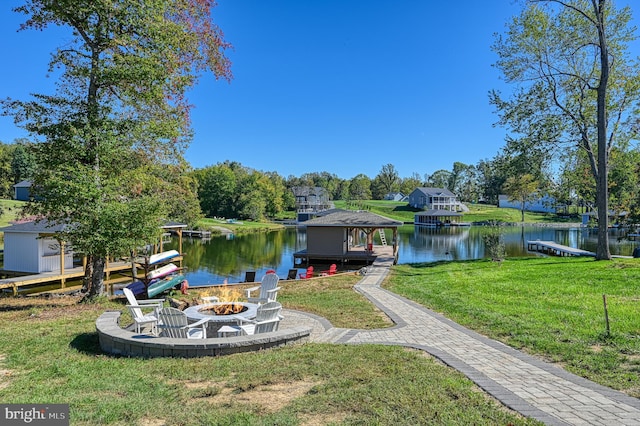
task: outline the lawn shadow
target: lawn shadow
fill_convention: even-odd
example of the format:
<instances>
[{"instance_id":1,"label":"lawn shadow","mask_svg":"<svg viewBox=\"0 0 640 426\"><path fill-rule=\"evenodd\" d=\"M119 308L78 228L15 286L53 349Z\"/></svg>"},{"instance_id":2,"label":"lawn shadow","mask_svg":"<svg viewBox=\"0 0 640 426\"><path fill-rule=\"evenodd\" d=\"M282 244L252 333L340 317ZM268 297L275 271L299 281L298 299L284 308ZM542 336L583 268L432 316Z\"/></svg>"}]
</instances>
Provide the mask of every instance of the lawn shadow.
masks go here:
<instances>
[{"instance_id":1,"label":"lawn shadow","mask_svg":"<svg viewBox=\"0 0 640 426\"><path fill-rule=\"evenodd\" d=\"M71 341L70 346L75 349L82 353L89 355L105 355L105 353L101 350L99 342L98 334L95 332L91 333L83 333L78 335Z\"/></svg>"},{"instance_id":2,"label":"lawn shadow","mask_svg":"<svg viewBox=\"0 0 640 426\"><path fill-rule=\"evenodd\" d=\"M44 305L32 304L25 304L23 305L18 305L0 306L0 312L10 312L28 310L40 308L44 307L42 306Z\"/></svg>"},{"instance_id":3,"label":"lawn shadow","mask_svg":"<svg viewBox=\"0 0 640 426\"><path fill-rule=\"evenodd\" d=\"M416 269L429 268L436 267L453 263L461 264L466 263L486 263L489 259L470 259L466 260L439 260L431 262L409 263L403 265Z\"/></svg>"}]
</instances>

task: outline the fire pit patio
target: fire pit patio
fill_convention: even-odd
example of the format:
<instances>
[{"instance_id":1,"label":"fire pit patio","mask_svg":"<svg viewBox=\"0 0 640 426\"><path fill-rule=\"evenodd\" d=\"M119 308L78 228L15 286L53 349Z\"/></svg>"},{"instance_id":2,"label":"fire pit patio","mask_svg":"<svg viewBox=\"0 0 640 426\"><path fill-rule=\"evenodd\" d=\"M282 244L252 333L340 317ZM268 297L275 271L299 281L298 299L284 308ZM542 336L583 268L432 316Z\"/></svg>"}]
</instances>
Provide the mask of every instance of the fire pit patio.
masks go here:
<instances>
[{"instance_id":1,"label":"fire pit patio","mask_svg":"<svg viewBox=\"0 0 640 426\"><path fill-rule=\"evenodd\" d=\"M184 310L190 323L196 322L202 319L209 319L209 323L207 326L207 335L214 336L217 331L223 326L237 323L237 317L248 320L256 317L257 309L258 305L253 303L241 302L216 302L197 305L192 306ZM236 313L231 312L218 315L215 311L219 308L224 308L230 305L233 305L240 310Z\"/></svg>"},{"instance_id":2,"label":"fire pit patio","mask_svg":"<svg viewBox=\"0 0 640 426\"><path fill-rule=\"evenodd\" d=\"M309 340L313 327L305 323L305 319L315 322L317 318L311 315L295 311L286 312L289 323L277 331L258 335L226 337L219 337L215 334L209 335L207 339L179 339L135 333L133 325L123 329L119 322L122 311L105 311L96 321L96 328L101 348L104 352L118 356L161 357L188 357L219 356L238 353L258 351L270 348L305 342ZM325 332L331 325L319 322L319 327Z\"/></svg>"}]
</instances>

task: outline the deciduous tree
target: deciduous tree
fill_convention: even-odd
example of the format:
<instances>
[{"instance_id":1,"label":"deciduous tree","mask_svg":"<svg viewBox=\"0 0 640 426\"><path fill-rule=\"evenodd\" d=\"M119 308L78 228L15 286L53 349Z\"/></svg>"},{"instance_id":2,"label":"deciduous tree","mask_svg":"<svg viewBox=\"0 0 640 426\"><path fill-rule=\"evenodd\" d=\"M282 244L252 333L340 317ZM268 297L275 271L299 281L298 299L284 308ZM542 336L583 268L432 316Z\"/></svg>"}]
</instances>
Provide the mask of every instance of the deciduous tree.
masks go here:
<instances>
[{"instance_id":1,"label":"deciduous tree","mask_svg":"<svg viewBox=\"0 0 640 426\"><path fill-rule=\"evenodd\" d=\"M371 182L370 178L363 174L358 174L350 180L349 185L349 200L367 200L371 199Z\"/></svg>"},{"instance_id":2,"label":"deciduous tree","mask_svg":"<svg viewBox=\"0 0 640 426\"><path fill-rule=\"evenodd\" d=\"M398 173L393 164L388 163L382 166L381 170L373 180L371 186L373 199L381 199L388 194L399 190L400 179Z\"/></svg>"},{"instance_id":3,"label":"deciduous tree","mask_svg":"<svg viewBox=\"0 0 640 426\"><path fill-rule=\"evenodd\" d=\"M42 30L51 25L67 27L70 31L62 46L53 53L49 68L60 70L61 76L55 94L35 94L30 101L4 101L5 113L10 114L39 141L37 148L38 171L34 177L36 191L41 201L32 204L32 212L47 217L50 221L70 224L58 237L73 244L76 250L87 255L88 259L84 289L88 298L104 293L103 274L106 257L125 253L159 236L159 226L174 207L167 205L167 199L180 196L181 183L167 175L167 171L183 173L182 154L190 139L188 91L201 73L211 71L216 77L230 79L230 67L224 51L228 46L218 28L212 23L211 10L215 3L210 0L28 0L15 10L28 18L21 28Z\"/></svg>"},{"instance_id":4,"label":"deciduous tree","mask_svg":"<svg viewBox=\"0 0 640 426\"><path fill-rule=\"evenodd\" d=\"M33 145L27 140L21 139L16 141L11 162L11 167L14 183L32 179L36 170L36 164L33 152Z\"/></svg>"},{"instance_id":5,"label":"deciduous tree","mask_svg":"<svg viewBox=\"0 0 640 426\"><path fill-rule=\"evenodd\" d=\"M511 201L516 201L520 203L521 208L522 222L526 221L524 215L525 215L526 203L532 201L538 197L539 182L530 174L526 174L518 176L511 176L506 181L503 188L505 192Z\"/></svg>"},{"instance_id":6,"label":"deciduous tree","mask_svg":"<svg viewBox=\"0 0 640 426\"><path fill-rule=\"evenodd\" d=\"M637 64L629 57L628 44L635 39L634 28L630 26L631 12L629 8L616 9L611 0L528 0L524 11L510 22L506 35L498 37L493 47L500 57L496 65L503 73L506 81L518 85L510 99L506 100L497 92L491 92L491 100L500 113L500 122L522 136L522 140L542 143L567 144L585 151L589 160L590 170L595 183L599 226L596 259L611 259L608 245L609 157L612 147L624 145L634 131L634 115L640 95L640 78Z\"/></svg>"},{"instance_id":7,"label":"deciduous tree","mask_svg":"<svg viewBox=\"0 0 640 426\"><path fill-rule=\"evenodd\" d=\"M420 174L415 171L410 177L402 179L400 186L400 191L405 195L409 195L414 190L419 187L423 187L423 183Z\"/></svg>"},{"instance_id":8,"label":"deciduous tree","mask_svg":"<svg viewBox=\"0 0 640 426\"><path fill-rule=\"evenodd\" d=\"M452 174L453 173L447 170L441 169L434 172L434 173L427 177L426 181L426 185L432 187L441 188L445 188L450 189L449 187L451 180Z\"/></svg>"}]
</instances>

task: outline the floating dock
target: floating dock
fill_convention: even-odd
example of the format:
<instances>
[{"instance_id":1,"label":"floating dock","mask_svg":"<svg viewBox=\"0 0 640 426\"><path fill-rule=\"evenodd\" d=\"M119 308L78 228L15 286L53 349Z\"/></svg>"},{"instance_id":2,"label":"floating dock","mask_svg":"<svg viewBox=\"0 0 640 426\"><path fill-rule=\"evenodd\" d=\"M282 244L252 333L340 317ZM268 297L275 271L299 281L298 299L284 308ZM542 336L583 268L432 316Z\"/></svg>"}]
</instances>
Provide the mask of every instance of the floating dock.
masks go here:
<instances>
[{"instance_id":1,"label":"floating dock","mask_svg":"<svg viewBox=\"0 0 640 426\"><path fill-rule=\"evenodd\" d=\"M200 238L205 239L210 239L211 237L211 231L203 230L182 230L182 235L186 237Z\"/></svg>"},{"instance_id":2,"label":"floating dock","mask_svg":"<svg viewBox=\"0 0 640 426\"><path fill-rule=\"evenodd\" d=\"M544 241L537 240L533 241L527 241L527 251L534 251L559 256L586 256L595 257L595 253L588 251L563 245L550 241Z\"/></svg>"}]
</instances>

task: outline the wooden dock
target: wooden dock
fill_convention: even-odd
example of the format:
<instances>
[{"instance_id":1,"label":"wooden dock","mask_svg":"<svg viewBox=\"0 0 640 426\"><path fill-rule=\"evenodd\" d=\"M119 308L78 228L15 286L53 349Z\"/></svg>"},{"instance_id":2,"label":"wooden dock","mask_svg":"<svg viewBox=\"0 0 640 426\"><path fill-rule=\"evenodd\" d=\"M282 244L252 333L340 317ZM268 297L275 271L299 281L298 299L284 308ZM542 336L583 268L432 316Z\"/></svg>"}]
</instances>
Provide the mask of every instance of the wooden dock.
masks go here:
<instances>
[{"instance_id":1,"label":"wooden dock","mask_svg":"<svg viewBox=\"0 0 640 426\"><path fill-rule=\"evenodd\" d=\"M6 289L12 289L13 295L18 295L18 287L24 287L49 284L53 284L60 283L61 289L65 289L67 280L74 280L81 279L84 275L84 268L80 266L69 269L65 269L63 274L59 271L47 272L29 275L24 275L0 279L0 291ZM105 282L111 284L125 280L131 281L132 277L110 279L110 274L114 273L131 272L131 262L116 261L118 262L110 262L105 265Z\"/></svg>"},{"instance_id":2,"label":"wooden dock","mask_svg":"<svg viewBox=\"0 0 640 426\"><path fill-rule=\"evenodd\" d=\"M595 253L588 251L559 244L552 241L544 241L537 240L533 241L527 241L527 251L535 251L547 254L559 256L588 256L595 257Z\"/></svg>"},{"instance_id":3,"label":"wooden dock","mask_svg":"<svg viewBox=\"0 0 640 426\"><path fill-rule=\"evenodd\" d=\"M345 263L372 264L379 258L390 258L397 262L397 251L395 254L392 246L387 246L375 245L372 250L368 250L363 246L355 246L350 248L348 252L340 254L317 254L308 253L306 249L294 253L294 263L302 263L309 264L315 261L324 262L340 262L343 266Z\"/></svg>"},{"instance_id":4,"label":"wooden dock","mask_svg":"<svg viewBox=\"0 0 640 426\"><path fill-rule=\"evenodd\" d=\"M206 239L210 239L211 237L211 231L203 230L182 230L182 235L186 237L190 237Z\"/></svg>"}]
</instances>

